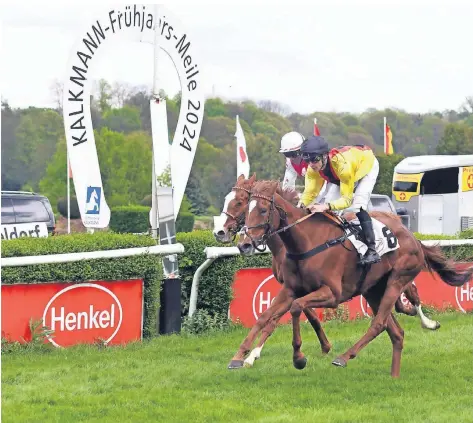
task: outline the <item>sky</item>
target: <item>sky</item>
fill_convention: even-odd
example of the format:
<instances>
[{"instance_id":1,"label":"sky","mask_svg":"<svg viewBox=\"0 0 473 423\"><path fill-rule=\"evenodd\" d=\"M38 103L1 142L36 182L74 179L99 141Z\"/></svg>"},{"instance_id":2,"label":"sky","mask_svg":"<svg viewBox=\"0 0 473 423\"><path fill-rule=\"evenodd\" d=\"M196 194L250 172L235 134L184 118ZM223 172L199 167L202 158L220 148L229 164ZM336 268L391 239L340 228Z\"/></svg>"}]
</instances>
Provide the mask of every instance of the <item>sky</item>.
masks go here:
<instances>
[{"instance_id":1,"label":"sky","mask_svg":"<svg viewBox=\"0 0 473 423\"><path fill-rule=\"evenodd\" d=\"M472 43L473 1L464 4L405 1L392 2L335 1L302 3L292 2L259 4L255 1L217 4L173 2L165 5L187 29L197 50L202 83L206 96L216 95L226 100L234 99L273 100L288 106L291 112L338 111L360 113L369 108L393 107L415 113L459 108L467 96L473 95L473 50ZM53 82L65 79L67 62L77 39L98 17L110 9L110 3L91 4L71 2L66 6L19 2L1 7L1 95L14 107L54 107L54 98L50 88ZM153 75L152 44L116 42L93 68L92 78L151 87ZM180 90L178 77L169 58L162 56L161 83L167 94L172 96Z\"/></svg>"}]
</instances>

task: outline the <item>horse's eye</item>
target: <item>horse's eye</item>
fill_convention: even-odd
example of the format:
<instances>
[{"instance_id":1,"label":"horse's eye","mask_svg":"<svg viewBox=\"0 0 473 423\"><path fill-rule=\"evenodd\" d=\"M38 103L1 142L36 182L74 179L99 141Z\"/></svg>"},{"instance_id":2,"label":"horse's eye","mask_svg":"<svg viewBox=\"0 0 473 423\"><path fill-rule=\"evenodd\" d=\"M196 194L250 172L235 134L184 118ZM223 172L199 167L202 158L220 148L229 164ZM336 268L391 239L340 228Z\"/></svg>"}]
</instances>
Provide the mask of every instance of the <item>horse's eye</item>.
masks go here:
<instances>
[{"instance_id":1,"label":"horse's eye","mask_svg":"<svg viewBox=\"0 0 473 423\"><path fill-rule=\"evenodd\" d=\"M241 201L238 201L236 204L236 206L241 206L242 202L241 204Z\"/></svg>"},{"instance_id":2,"label":"horse's eye","mask_svg":"<svg viewBox=\"0 0 473 423\"><path fill-rule=\"evenodd\" d=\"M264 215L267 213L267 209L266 208L262 208L261 210L261 214Z\"/></svg>"}]
</instances>

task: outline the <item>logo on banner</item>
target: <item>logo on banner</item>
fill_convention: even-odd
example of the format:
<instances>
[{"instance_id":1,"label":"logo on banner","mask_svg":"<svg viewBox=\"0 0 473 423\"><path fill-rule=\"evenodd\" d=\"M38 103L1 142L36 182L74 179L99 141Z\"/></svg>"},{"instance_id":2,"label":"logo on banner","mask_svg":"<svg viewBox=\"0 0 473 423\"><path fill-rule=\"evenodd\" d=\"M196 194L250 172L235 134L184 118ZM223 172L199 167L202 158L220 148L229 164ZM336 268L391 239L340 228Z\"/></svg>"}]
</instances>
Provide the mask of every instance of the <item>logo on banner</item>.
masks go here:
<instances>
[{"instance_id":1,"label":"logo on banner","mask_svg":"<svg viewBox=\"0 0 473 423\"><path fill-rule=\"evenodd\" d=\"M469 282L459 287L455 287L455 296L459 309L466 314L466 310L473 310L473 285L470 285L470 282Z\"/></svg>"},{"instance_id":2,"label":"logo on banner","mask_svg":"<svg viewBox=\"0 0 473 423\"><path fill-rule=\"evenodd\" d=\"M246 161L247 157L245 152L242 146L239 147L239 152L241 160L244 163Z\"/></svg>"},{"instance_id":3,"label":"logo on banner","mask_svg":"<svg viewBox=\"0 0 473 423\"><path fill-rule=\"evenodd\" d=\"M86 205L86 214L89 214L96 215L100 214L101 190L101 187L95 187L89 186L88 188L87 186Z\"/></svg>"},{"instance_id":4,"label":"logo on banner","mask_svg":"<svg viewBox=\"0 0 473 423\"><path fill-rule=\"evenodd\" d=\"M90 96L92 89L91 69L96 61L102 60L109 44L116 42L131 41L154 44L156 28L159 33L159 47L169 55L176 69L182 89L181 108L171 148L171 155L174 210L179 211L197 148L204 112L205 98L202 85L200 63L194 40L185 27L166 9L160 6L160 16L155 16L155 9L145 5L137 4L111 8L95 18L78 37L69 57L67 78L64 82L63 99L63 112L65 131L71 166L74 170L73 179L82 220L86 227L105 228L110 222L110 209L104 196L97 192L102 204L97 199L98 204L91 203L95 208L89 210L89 198L85 196L87 184L103 187L91 115L90 104ZM150 68L150 80L154 74ZM158 150L153 153L156 159ZM85 169L83 163L88 163Z\"/></svg>"},{"instance_id":5,"label":"logo on banner","mask_svg":"<svg viewBox=\"0 0 473 423\"><path fill-rule=\"evenodd\" d=\"M1 225L1 240L8 240L15 239L23 237L30 237L35 238L44 237L48 237L48 233L47 226L45 222L40 222L36 223L35 222L31 223L9 224Z\"/></svg>"},{"instance_id":6,"label":"logo on banner","mask_svg":"<svg viewBox=\"0 0 473 423\"><path fill-rule=\"evenodd\" d=\"M277 283L274 277L274 275L270 275L262 281L255 291L252 302L253 314L256 320L265 310L271 306L273 300L274 300L275 296L271 296L271 291L266 283L273 279Z\"/></svg>"},{"instance_id":7,"label":"logo on banner","mask_svg":"<svg viewBox=\"0 0 473 423\"><path fill-rule=\"evenodd\" d=\"M69 286L53 296L44 309L43 318L44 325L53 331L53 335L47 339L58 348L78 343L92 343L100 339L105 343L109 343L114 338L121 326L123 317L122 306L116 295L108 289L98 284L86 283Z\"/></svg>"}]
</instances>

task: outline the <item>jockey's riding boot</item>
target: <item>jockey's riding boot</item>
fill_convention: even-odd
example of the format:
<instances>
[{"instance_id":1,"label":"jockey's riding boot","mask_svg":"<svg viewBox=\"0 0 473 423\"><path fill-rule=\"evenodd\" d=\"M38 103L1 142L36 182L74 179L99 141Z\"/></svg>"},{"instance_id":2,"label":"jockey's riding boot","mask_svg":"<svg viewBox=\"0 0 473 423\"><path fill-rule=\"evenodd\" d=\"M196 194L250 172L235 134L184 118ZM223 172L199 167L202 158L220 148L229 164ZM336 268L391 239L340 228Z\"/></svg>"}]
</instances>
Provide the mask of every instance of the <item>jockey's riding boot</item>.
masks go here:
<instances>
[{"instance_id":1,"label":"jockey's riding boot","mask_svg":"<svg viewBox=\"0 0 473 423\"><path fill-rule=\"evenodd\" d=\"M382 260L376 251L375 237L371 218L365 210L362 209L356 214L359 219L363 232L365 236L366 242L368 249L365 254L360 261L362 265L369 265L374 264Z\"/></svg>"}]
</instances>

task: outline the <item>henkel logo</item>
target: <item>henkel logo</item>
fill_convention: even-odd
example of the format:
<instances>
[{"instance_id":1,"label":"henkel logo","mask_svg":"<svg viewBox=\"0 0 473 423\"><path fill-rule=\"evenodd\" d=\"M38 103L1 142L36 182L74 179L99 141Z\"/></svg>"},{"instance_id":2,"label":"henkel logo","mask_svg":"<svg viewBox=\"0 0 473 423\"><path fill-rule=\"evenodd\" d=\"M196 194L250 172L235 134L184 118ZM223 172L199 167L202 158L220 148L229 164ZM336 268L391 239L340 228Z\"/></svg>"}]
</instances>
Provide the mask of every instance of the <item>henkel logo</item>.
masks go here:
<instances>
[{"instance_id":1,"label":"henkel logo","mask_svg":"<svg viewBox=\"0 0 473 423\"><path fill-rule=\"evenodd\" d=\"M360 305L362 312L365 317L372 317L373 315L373 314L372 310L367 301L363 296L364 295L360 295Z\"/></svg>"},{"instance_id":2,"label":"henkel logo","mask_svg":"<svg viewBox=\"0 0 473 423\"><path fill-rule=\"evenodd\" d=\"M469 282L459 287L456 287L455 291L455 295L458 307L462 312L466 313L466 310L473 310L473 287Z\"/></svg>"},{"instance_id":3,"label":"henkel logo","mask_svg":"<svg viewBox=\"0 0 473 423\"><path fill-rule=\"evenodd\" d=\"M123 316L122 307L116 295L108 289L100 285L88 283L69 286L53 296L44 309L43 320L45 326L54 331L53 337L48 338L51 343L57 347L62 347L79 343L91 343L101 338L105 343L109 343L115 336L120 328Z\"/></svg>"},{"instance_id":4,"label":"henkel logo","mask_svg":"<svg viewBox=\"0 0 473 423\"><path fill-rule=\"evenodd\" d=\"M279 284L274 277L274 275L270 275L261 282L255 291L253 298L252 303L253 314L256 320L267 308L269 308L280 289L280 285ZM271 289L273 284L277 285L275 289Z\"/></svg>"}]
</instances>

